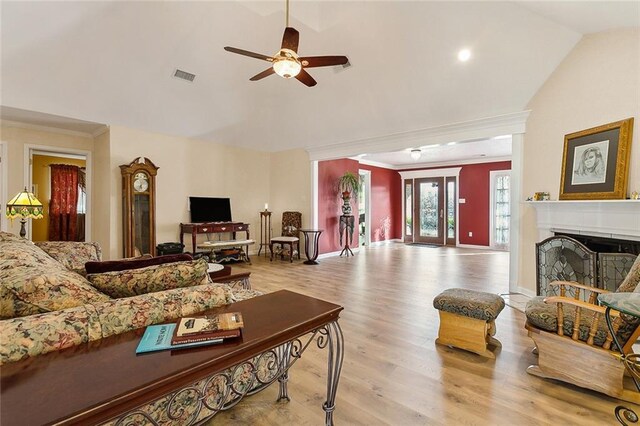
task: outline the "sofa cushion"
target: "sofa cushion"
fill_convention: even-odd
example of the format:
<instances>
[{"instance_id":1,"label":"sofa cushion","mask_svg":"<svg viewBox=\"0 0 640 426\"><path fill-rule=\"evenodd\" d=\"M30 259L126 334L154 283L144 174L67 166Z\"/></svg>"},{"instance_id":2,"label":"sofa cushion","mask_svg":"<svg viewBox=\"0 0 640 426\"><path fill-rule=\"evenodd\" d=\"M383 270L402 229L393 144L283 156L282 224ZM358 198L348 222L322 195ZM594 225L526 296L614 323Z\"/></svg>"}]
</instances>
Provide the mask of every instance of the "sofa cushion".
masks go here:
<instances>
[{"instance_id":1,"label":"sofa cushion","mask_svg":"<svg viewBox=\"0 0 640 426\"><path fill-rule=\"evenodd\" d=\"M50 256L68 269L86 277L85 263L89 261L100 261L102 257L101 249L98 243L92 242L47 241L35 242L35 244Z\"/></svg>"},{"instance_id":2,"label":"sofa cushion","mask_svg":"<svg viewBox=\"0 0 640 426\"><path fill-rule=\"evenodd\" d=\"M0 231L0 242L3 241L17 241L24 240L23 238L17 235L10 233L2 231ZM0 214L2 213L4 212L0 212Z\"/></svg>"},{"instance_id":3,"label":"sofa cushion","mask_svg":"<svg viewBox=\"0 0 640 426\"><path fill-rule=\"evenodd\" d=\"M144 268L94 274L89 274L88 279L94 287L114 298L127 297L176 288L199 285L211 282L207 272L208 266L206 260L200 259L196 261L187 261L170 263L146 267Z\"/></svg>"},{"instance_id":4,"label":"sofa cushion","mask_svg":"<svg viewBox=\"0 0 640 426\"><path fill-rule=\"evenodd\" d=\"M98 291L83 277L65 268L32 243L26 240L5 240L0 242L0 319L4 319L24 316L53 311L79 306L92 302L101 302L111 299Z\"/></svg>"},{"instance_id":5,"label":"sofa cushion","mask_svg":"<svg viewBox=\"0 0 640 426\"><path fill-rule=\"evenodd\" d=\"M33 356L69 347L136 329L152 324L171 320L185 316L190 316L202 311L230 303L233 299L233 294L228 286L221 284L207 284L201 286L182 288L129 298L106 301L39 315L0 321L0 364L17 361Z\"/></svg>"},{"instance_id":6,"label":"sofa cushion","mask_svg":"<svg viewBox=\"0 0 640 426\"><path fill-rule=\"evenodd\" d=\"M95 274L100 273L122 271L130 269L138 269L151 266L182 261L188 261L192 260L191 255L184 253L186 254L180 254L152 257L141 259L130 259L98 262L92 261L86 263L85 268L88 274Z\"/></svg>"}]
</instances>

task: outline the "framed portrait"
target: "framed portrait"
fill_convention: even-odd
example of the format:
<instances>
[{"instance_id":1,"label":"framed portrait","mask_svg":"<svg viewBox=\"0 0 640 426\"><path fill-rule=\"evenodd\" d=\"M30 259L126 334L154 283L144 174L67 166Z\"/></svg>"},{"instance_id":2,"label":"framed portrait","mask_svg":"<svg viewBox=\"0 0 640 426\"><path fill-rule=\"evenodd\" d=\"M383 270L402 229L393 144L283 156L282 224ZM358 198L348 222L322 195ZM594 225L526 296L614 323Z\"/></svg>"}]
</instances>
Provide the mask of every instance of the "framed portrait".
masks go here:
<instances>
[{"instance_id":1,"label":"framed portrait","mask_svg":"<svg viewBox=\"0 0 640 426\"><path fill-rule=\"evenodd\" d=\"M560 193L559 200L600 199L624 199L626 195L628 179L628 172L633 124L633 117L624 120L565 135L562 167Z\"/></svg>"}]
</instances>

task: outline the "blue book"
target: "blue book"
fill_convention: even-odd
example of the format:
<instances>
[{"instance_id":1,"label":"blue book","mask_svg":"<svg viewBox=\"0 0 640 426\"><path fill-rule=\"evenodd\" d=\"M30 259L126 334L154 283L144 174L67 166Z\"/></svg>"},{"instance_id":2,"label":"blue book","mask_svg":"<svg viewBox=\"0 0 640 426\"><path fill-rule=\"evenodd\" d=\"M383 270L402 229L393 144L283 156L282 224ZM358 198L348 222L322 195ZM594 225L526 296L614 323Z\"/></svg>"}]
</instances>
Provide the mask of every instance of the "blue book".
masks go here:
<instances>
[{"instance_id":1,"label":"blue book","mask_svg":"<svg viewBox=\"0 0 640 426\"><path fill-rule=\"evenodd\" d=\"M147 327L137 348L136 349L136 354L158 351L167 350L179 349L209 345L223 342L223 339L215 339L190 343L186 343L173 345L171 343L172 338L176 326L175 322L171 324L167 324L151 325Z\"/></svg>"}]
</instances>

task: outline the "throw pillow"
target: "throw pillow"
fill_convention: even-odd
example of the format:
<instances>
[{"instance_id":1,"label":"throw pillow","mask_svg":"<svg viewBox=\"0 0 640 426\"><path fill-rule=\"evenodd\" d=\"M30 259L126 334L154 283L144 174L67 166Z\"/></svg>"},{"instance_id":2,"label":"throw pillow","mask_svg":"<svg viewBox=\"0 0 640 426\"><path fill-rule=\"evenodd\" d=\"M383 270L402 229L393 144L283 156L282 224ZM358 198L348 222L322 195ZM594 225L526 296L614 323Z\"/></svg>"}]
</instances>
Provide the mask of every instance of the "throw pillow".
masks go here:
<instances>
[{"instance_id":1,"label":"throw pillow","mask_svg":"<svg viewBox=\"0 0 640 426\"><path fill-rule=\"evenodd\" d=\"M183 261L189 261L193 258L188 254L175 254L155 257L127 259L119 260L98 262L92 261L85 263L85 268L88 274L96 274L108 272L124 271L130 269L139 269L152 266Z\"/></svg>"},{"instance_id":2,"label":"throw pillow","mask_svg":"<svg viewBox=\"0 0 640 426\"><path fill-rule=\"evenodd\" d=\"M19 317L59 310L82 305L88 303L106 301L109 297L99 292L83 277L65 268L35 245L26 240L6 239L0 242L0 309L0 319Z\"/></svg>"},{"instance_id":3,"label":"throw pillow","mask_svg":"<svg viewBox=\"0 0 640 426\"><path fill-rule=\"evenodd\" d=\"M93 274L89 274L88 278L92 285L102 292L114 298L128 297L176 288L193 286L209 283L210 279L207 272L208 266L206 260L202 259L197 261L186 261L162 264L143 268Z\"/></svg>"},{"instance_id":4,"label":"throw pillow","mask_svg":"<svg viewBox=\"0 0 640 426\"><path fill-rule=\"evenodd\" d=\"M34 243L49 255L68 269L81 275L86 276L85 263L89 261L100 261L102 257L101 249L98 243L92 242L47 241L41 241Z\"/></svg>"}]
</instances>

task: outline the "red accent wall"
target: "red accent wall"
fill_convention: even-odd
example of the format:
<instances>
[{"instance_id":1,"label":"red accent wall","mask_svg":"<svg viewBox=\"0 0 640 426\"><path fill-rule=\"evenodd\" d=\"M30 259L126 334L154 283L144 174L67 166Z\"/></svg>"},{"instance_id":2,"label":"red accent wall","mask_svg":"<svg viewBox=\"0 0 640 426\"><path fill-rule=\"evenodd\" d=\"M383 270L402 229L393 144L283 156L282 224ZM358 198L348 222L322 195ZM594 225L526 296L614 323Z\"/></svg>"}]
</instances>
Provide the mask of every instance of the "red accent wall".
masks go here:
<instances>
[{"instance_id":1,"label":"red accent wall","mask_svg":"<svg viewBox=\"0 0 640 426\"><path fill-rule=\"evenodd\" d=\"M337 160L322 161L318 163L318 227L324 230L319 242L319 253L329 253L343 250L339 239L339 217L342 213L342 201L337 191L337 181L346 171L350 171L357 175L360 168L371 171L371 220L372 234L371 241L375 242L398 238L402 238L401 217L402 206L401 177L397 171L373 166L361 165L357 160L341 159ZM354 230L352 247L358 247L358 201L351 200L352 209L356 218L356 226Z\"/></svg>"},{"instance_id":2,"label":"red accent wall","mask_svg":"<svg viewBox=\"0 0 640 426\"><path fill-rule=\"evenodd\" d=\"M449 166L445 168L461 167L458 189L458 197L466 200L465 204L458 204L459 210L459 244L464 244L484 246L489 246L490 242L490 171L505 170L511 170L511 161L500 162L453 166ZM425 170L438 168L423 168L421 169L407 169L410 170ZM469 232L473 233L472 237L467 236Z\"/></svg>"},{"instance_id":3,"label":"red accent wall","mask_svg":"<svg viewBox=\"0 0 640 426\"><path fill-rule=\"evenodd\" d=\"M402 180L398 171L368 165L360 164L360 170L367 170L371 172L371 221L371 241L375 242L393 239L402 239Z\"/></svg>"},{"instance_id":4,"label":"red accent wall","mask_svg":"<svg viewBox=\"0 0 640 426\"><path fill-rule=\"evenodd\" d=\"M324 229L319 241L319 253L326 253L340 251L342 248L339 241L339 217L342 213L341 206L343 201L339 196L337 189L337 181L346 171L350 171L357 175L359 167L359 162L355 160L345 159L340 160L320 161L318 164L318 229ZM356 226L353 235L353 242L352 246L357 247L358 231ZM358 207L356 202L352 199L351 203L357 222L357 215Z\"/></svg>"}]
</instances>

